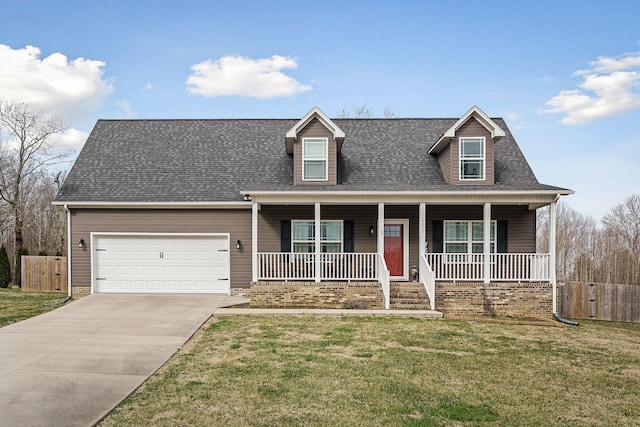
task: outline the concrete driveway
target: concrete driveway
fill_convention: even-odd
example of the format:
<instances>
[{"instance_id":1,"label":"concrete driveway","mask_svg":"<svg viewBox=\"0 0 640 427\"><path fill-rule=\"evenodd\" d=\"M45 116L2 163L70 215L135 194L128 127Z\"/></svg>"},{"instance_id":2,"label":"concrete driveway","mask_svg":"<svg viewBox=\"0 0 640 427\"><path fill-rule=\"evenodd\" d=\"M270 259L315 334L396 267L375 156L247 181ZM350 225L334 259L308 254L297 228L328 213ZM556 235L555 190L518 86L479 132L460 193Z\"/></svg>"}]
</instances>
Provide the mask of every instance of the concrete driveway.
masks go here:
<instances>
[{"instance_id":1,"label":"concrete driveway","mask_svg":"<svg viewBox=\"0 0 640 427\"><path fill-rule=\"evenodd\" d=\"M221 305L225 299L234 299L225 295L152 295L94 294L63 306L53 311L0 329L0 426L92 426L165 363Z\"/></svg>"}]
</instances>

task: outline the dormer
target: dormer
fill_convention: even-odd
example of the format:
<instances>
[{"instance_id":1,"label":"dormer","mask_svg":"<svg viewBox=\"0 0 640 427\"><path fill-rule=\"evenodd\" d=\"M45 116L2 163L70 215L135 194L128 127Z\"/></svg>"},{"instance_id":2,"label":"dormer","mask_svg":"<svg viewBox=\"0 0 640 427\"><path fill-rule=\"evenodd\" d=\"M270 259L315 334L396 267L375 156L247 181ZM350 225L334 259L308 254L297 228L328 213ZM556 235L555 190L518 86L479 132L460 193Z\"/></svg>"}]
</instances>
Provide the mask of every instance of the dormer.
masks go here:
<instances>
[{"instance_id":1,"label":"dormer","mask_svg":"<svg viewBox=\"0 0 640 427\"><path fill-rule=\"evenodd\" d=\"M497 141L505 136L505 132L477 106L474 106L449 128L431 148L428 153L437 156L446 182L450 184L495 184L494 163L494 145Z\"/></svg>"},{"instance_id":2,"label":"dormer","mask_svg":"<svg viewBox=\"0 0 640 427\"><path fill-rule=\"evenodd\" d=\"M293 155L294 179L294 185L337 185L337 157L341 149L346 134L318 108L314 107L285 134L286 153Z\"/></svg>"}]
</instances>

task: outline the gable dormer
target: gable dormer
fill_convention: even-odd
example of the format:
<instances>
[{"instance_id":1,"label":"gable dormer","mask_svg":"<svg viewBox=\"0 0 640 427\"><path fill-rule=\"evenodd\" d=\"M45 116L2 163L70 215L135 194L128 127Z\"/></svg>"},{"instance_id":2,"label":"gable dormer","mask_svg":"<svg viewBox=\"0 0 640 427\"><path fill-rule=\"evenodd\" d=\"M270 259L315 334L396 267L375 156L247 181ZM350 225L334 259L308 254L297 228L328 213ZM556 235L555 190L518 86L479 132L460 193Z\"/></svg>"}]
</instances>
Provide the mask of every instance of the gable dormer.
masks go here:
<instances>
[{"instance_id":1,"label":"gable dormer","mask_svg":"<svg viewBox=\"0 0 640 427\"><path fill-rule=\"evenodd\" d=\"M505 136L505 132L477 106L473 107L451 126L430 149L429 153L437 156L446 182L450 184L495 184L494 161L494 144L500 139Z\"/></svg>"},{"instance_id":2,"label":"gable dormer","mask_svg":"<svg viewBox=\"0 0 640 427\"><path fill-rule=\"evenodd\" d=\"M337 185L337 157L341 149L346 134L318 108L314 107L293 127L285 135L286 153L293 155L293 169L294 185Z\"/></svg>"}]
</instances>

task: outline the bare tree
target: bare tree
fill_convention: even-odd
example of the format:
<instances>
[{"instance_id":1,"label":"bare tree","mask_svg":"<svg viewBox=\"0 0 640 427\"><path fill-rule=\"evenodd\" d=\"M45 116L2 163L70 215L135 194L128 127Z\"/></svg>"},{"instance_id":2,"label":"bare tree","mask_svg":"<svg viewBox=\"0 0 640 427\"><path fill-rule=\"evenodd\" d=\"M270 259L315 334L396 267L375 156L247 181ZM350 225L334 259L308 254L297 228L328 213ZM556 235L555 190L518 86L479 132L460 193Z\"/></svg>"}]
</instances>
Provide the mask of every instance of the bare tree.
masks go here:
<instances>
[{"instance_id":1,"label":"bare tree","mask_svg":"<svg viewBox=\"0 0 640 427\"><path fill-rule=\"evenodd\" d=\"M365 104L361 104L363 105L353 107L352 111L350 111L344 106L342 110L338 115L339 118L370 118L374 117L373 109L369 106ZM383 118L394 118L395 116L394 112L389 107L385 107L383 114Z\"/></svg>"},{"instance_id":2,"label":"bare tree","mask_svg":"<svg viewBox=\"0 0 640 427\"><path fill-rule=\"evenodd\" d=\"M31 185L32 189L25 197L24 212L24 241L29 248L33 248L34 253L46 252L51 256L59 252L64 254L64 241L66 233L66 221L64 209L59 206L54 206L50 203L55 197L58 191L58 187L55 182L55 176L48 173L41 173L35 182Z\"/></svg>"},{"instance_id":3,"label":"bare tree","mask_svg":"<svg viewBox=\"0 0 640 427\"><path fill-rule=\"evenodd\" d=\"M0 153L1 157L0 166L0 198L8 205L13 225L14 254L23 246L23 212L25 204L26 184L39 172L63 159L70 152L51 154L51 136L63 132L66 128L59 117L34 112L25 104L18 104L0 100ZM14 268L16 260L14 255Z\"/></svg>"},{"instance_id":4,"label":"bare tree","mask_svg":"<svg viewBox=\"0 0 640 427\"><path fill-rule=\"evenodd\" d=\"M629 254L631 259L628 261L630 265L628 281L631 283L638 283L640 280L640 274L638 271L640 268L640 195L632 195L626 198L624 202L614 207L605 214L602 221L608 231L618 236L621 240L623 247Z\"/></svg>"}]
</instances>

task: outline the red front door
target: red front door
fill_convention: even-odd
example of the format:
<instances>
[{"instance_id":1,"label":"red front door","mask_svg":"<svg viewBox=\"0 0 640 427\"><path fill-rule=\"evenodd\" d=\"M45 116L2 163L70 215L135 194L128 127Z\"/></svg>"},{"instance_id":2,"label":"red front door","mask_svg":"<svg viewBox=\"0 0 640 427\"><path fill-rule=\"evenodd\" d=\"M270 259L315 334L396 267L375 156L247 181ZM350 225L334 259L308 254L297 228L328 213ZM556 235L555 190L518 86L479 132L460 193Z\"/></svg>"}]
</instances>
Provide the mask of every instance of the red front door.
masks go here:
<instances>
[{"instance_id":1,"label":"red front door","mask_svg":"<svg viewBox=\"0 0 640 427\"><path fill-rule=\"evenodd\" d=\"M384 257L391 276L404 276L404 246L403 248L404 239L403 224L384 224Z\"/></svg>"}]
</instances>

